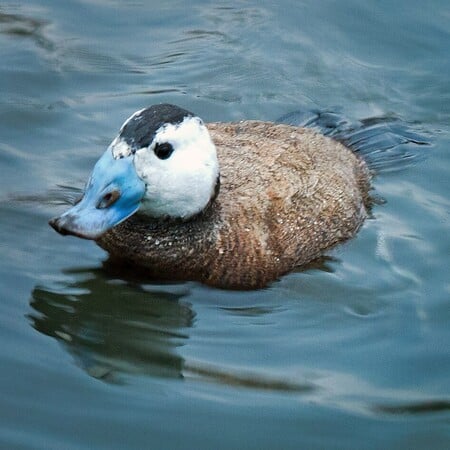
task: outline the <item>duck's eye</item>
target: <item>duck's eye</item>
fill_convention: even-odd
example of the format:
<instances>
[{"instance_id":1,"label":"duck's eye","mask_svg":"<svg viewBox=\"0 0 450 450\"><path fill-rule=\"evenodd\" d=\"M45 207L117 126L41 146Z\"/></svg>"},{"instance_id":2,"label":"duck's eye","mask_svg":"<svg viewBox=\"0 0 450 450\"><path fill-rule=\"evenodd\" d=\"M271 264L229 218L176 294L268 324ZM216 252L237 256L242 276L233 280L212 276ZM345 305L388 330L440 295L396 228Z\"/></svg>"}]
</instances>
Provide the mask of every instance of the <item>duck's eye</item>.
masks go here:
<instances>
[{"instance_id":1,"label":"duck's eye","mask_svg":"<svg viewBox=\"0 0 450 450\"><path fill-rule=\"evenodd\" d=\"M164 160L169 158L174 150L172 145L169 143L158 143L155 145L154 152L155 154L159 159Z\"/></svg>"},{"instance_id":2,"label":"duck's eye","mask_svg":"<svg viewBox=\"0 0 450 450\"><path fill-rule=\"evenodd\" d=\"M120 198L120 192L117 190L112 190L112 191L105 194L98 203L97 205L97 209L104 209L109 207Z\"/></svg>"}]
</instances>

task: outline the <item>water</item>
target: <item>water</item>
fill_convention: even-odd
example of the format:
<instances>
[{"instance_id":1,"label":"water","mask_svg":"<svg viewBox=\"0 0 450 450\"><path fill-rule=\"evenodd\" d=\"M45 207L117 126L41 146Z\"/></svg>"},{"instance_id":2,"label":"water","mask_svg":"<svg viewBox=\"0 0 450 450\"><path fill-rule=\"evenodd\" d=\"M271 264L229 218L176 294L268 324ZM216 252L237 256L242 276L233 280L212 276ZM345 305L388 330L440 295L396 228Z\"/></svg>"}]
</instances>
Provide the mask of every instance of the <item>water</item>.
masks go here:
<instances>
[{"instance_id":1,"label":"water","mask_svg":"<svg viewBox=\"0 0 450 450\"><path fill-rule=\"evenodd\" d=\"M49 449L118 448L286 448L448 448L450 444L449 182L450 92L450 9L447 1L335 1L225 2L160 2L100 0L30 0L6 2L0 6L0 211L1 260L0 265L0 447ZM424 158L375 178L376 194L387 202L377 207L356 238L332 252L312 268L288 275L264 290L253 292L226 292L191 283L157 285L104 264L107 255L91 242L58 236L47 224L48 219L65 209L76 188L82 188L89 171L129 114L145 105L169 101L199 113L206 121L252 118L272 120L299 108L336 108L352 119L392 114L419 127L434 144L423 148Z\"/></svg>"}]
</instances>

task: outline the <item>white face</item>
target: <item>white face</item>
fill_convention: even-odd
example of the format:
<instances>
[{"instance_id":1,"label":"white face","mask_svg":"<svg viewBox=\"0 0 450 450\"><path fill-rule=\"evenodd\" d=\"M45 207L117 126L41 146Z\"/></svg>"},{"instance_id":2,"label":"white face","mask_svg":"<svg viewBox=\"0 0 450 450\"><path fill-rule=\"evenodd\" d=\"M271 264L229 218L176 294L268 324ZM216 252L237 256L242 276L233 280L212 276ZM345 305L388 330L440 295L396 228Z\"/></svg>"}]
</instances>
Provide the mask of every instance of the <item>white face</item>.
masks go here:
<instances>
[{"instance_id":1,"label":"white face","mask_svg":"<svg viewBox=\"0 0 450 450\"><path fill-rule=\"evenodd\" d=\"M204 209L213 196L219 173L219 169L216 150L206 127L198 117L186 117L180 124L165 124L158 130L152 143L147 147L137 150L134 156L134 163L137 175L146 183L146 191L139 211L153 217L169 217L186 219L199 213ZM116 141L113 145L118 151L123 142Z\"/></svg>"}]
</instances>

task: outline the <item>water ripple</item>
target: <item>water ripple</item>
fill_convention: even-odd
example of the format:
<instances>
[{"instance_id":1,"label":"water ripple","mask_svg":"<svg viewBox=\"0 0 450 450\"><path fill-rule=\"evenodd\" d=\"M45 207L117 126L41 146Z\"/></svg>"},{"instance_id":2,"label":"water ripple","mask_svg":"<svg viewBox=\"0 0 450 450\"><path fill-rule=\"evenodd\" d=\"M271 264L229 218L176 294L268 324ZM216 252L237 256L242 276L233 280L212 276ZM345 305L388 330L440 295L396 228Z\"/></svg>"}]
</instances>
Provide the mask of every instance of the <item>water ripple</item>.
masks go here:
<instances>
[{"instance_id":1,"label":"water ripple","mask_svg":"<svg viewBox=\"0 0 450 450\"><path fill-rule=\"evenodd\" d=\"M446 400L423 400L423 401L408 403L410 404L388 405L379 405L373 408L374 411L384 413L395 415L418 415L436 413L446 412L450 411L450 401Z\"/></svg>"}]
</instances>

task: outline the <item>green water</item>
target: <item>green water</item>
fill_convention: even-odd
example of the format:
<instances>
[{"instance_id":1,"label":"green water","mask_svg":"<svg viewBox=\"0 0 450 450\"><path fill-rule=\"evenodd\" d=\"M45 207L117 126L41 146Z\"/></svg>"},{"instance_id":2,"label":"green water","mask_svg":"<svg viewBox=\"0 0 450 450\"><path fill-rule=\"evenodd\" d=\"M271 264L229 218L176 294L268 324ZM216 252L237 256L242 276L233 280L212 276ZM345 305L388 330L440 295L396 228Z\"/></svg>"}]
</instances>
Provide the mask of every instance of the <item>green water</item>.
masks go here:
<instances>
[{"instance_id":1,"label":"green water","mask_svg":"<svg viewBox=\"0 0 450 450\"><path fill-rule=\"evenodd\" d=\"M0 448L67 449L117 448L186 449L298 449L322 448L445 449L450 447L450 203L449 199L450 85L450 7L448 1L295 1L163 2L97 0L31 0L0 3L0 342ZM290 274L263 290L245 293L216 290L193 283L156 285L105 265L106 254L91 242L57 235L46 223L49 218L63 211L74 188L82 188L89 172L125 119L135 110L157 102L171 102L196 112L206 120L273 119L301 108L336 108L352 119L393 114L418 126L432 140L424 158L400 170L380 174L374 181L377 196L384 198L355 239L332 251L316 268Z\"/></svg>"}]
</instances>

